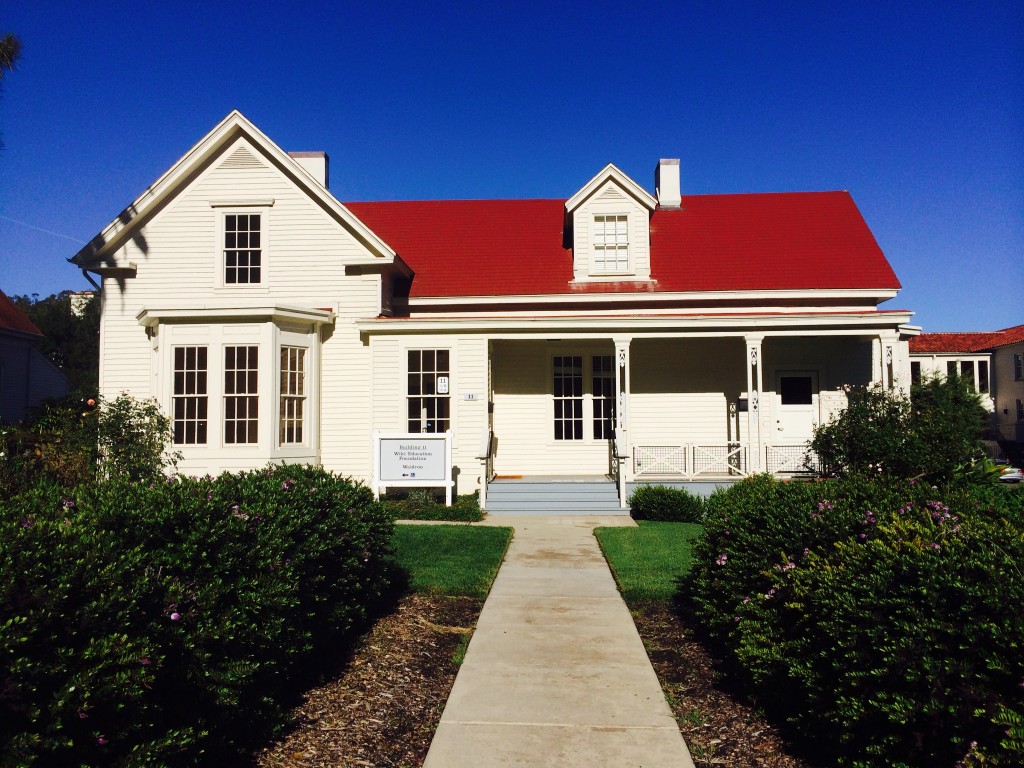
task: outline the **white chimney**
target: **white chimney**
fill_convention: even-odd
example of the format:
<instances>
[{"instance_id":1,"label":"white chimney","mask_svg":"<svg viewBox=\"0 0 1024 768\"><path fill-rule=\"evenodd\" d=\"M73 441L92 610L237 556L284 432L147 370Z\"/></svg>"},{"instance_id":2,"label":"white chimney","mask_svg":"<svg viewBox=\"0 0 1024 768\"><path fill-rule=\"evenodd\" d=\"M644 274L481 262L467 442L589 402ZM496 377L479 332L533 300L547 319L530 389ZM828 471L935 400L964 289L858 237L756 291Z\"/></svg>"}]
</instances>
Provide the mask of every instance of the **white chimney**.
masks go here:
<instances>
[{"instance_id":1,"label":"white chimney","mask_svg":"<svg viewBox=\"0 0 1024 768\"><path fill-rule=\"evenodd\" d=\"M679 158L673 159L660 159L655 174L655 185L659 206L663 208L679 208L681 204L681 198Z\"/></svg>"},{"instance_id":2,"label":"white chimney","mask_svg":"<svg viewBox=\"0 0 1024 768\"><path fill-rule=\"evenodd\" d=\"M326 188L329 186L329 177L328 173L329 163L329 158L326 152L320 151L308 151L306 152L288 152L289 156L295 160L300 166L314 177L320 184Z\"/></svg>"}]
</instances>

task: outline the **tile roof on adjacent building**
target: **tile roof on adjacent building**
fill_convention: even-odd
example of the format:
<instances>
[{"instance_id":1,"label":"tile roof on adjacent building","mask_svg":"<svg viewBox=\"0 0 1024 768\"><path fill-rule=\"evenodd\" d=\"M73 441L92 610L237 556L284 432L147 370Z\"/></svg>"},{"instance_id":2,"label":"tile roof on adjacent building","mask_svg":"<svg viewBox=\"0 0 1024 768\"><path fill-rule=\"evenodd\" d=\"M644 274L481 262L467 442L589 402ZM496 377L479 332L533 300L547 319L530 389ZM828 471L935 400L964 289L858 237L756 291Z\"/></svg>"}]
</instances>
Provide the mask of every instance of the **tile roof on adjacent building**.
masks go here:
<instances>
[{"instance_id":1,"label":"tile roof on adjacent building","mask_svg":"<svg viewBox=\"0 0 1024 768\"><path fill-rule=\"evenodd\" d=\"M7 295L0 291L0 331L11 331L41 336L43 335L30 319L21 311Z\"/></svg>"},{"instance_id":2,"label":"tile roof on adjacent building","mask_svg":"<svg viewBox=\"0 0 1024 768\"><path fill-rule=\"evenodd\" d=\"M900 284L848 192L682 195L680 209L655 209L650 222L651 283L573 283L572 236L566 229L565 200L523 200L417 201L345 203L346 207L390 246L415 273L410 295L417 297L527 295L650 290L662 292L881 289L899 289Z\"/></svg>"},{"instance_id":3,"label":"tile roof on adjacent building","mask_svg":"<svg viewBox=\"0 0 1024 768\"><path fill-rule=\"evenodd\" d=\"M910 339L910 354L941 354L964 353L979 353L1010 344L1024 342L1024 324L992 332L948 332L924 333Z\"/></svg>"}]
</instances>

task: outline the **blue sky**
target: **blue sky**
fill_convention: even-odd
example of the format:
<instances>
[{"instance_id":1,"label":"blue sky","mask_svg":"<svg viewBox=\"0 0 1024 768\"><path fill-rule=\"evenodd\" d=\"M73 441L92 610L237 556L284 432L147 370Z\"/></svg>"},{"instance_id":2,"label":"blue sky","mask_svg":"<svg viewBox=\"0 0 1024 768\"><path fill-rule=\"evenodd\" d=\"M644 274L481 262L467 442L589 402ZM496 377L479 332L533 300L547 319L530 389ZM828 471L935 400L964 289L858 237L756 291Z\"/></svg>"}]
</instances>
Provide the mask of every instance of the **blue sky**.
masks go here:
<instances>
[{"instance_id":1,"label":"blue sky","mask_svg":"<svg viewBox=\"0 0 1024 768\"><path fill-rule=\"evenodd\" d=\"M285 150L326 150L331 156L331 190L345 200L526 197L568 197L609 161L651 190L658 157L680 157L684 194L849 189L905 288L887 307L911 309L926 331L997 329L1024 321L1024 2L947 3L693 2L643 3L403 3L295 2L264 8L250 2L84 3L7 1L0 16L0 32L12 31L24 41L23 58L0 97L0 288L10 295L89 287L65 261L233 108L241 110Z\"/></svg>"}]
</instances>

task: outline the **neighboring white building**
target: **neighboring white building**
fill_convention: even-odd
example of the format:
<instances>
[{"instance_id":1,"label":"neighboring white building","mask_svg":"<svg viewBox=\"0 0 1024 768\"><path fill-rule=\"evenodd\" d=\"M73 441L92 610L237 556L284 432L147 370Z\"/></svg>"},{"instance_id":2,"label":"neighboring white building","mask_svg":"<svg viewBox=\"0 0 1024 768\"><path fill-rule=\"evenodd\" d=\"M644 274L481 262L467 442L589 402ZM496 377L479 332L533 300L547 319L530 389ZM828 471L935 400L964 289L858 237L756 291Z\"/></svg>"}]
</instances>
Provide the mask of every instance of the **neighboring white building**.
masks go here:
<instances>
[{"instance_id":1,"label":"neighboring white building","mask_svg":"<svg viewBox=\"0 0 1024 768\"><path fill-rule=\"evenodd\" d=\"M8 296L0 291L0 423L9 424L22 420L35 408L47 400L65 396L69 388L65 375L38 350L38 343L43 340L43 334L15 304Z\"/></svg>"},{"instance_id":2,"label":"neighboring white building","mask_svg":"<svg viewBox=\"0 0 1024 768\"><path fill-rule=\"evenodd\" d=\"M923 333L910 340L910 353L912 380L916 382L923 376L945 375L955 373L972 381L976 390L983 396L983 402L992 415L991 424L994 438L1004 452L1019 454L1024 443L1024 324L996 331L986 332Z\"/></svg>"},{"instance_id":3,"label":"neighboring white building","mask_svg":"<svg viewBox=\"0 0 1024 768\"><path fill-rule=\"evenodd\" d=\"M100 395L156 396L172 418L183 471L201 473L257 467L272 461L316 462L359 479L371 480L373 432L451 431L459 491L475 491L484 476L617 476L625 481L729 479L756 471L799 471L811 429L843 405L842 384L909 385L910 311L878 309L901 286L847 192L681 196L678 160L659 162L655 196L610 164L566 199L340 203L327 189L327 155L284 152L237 111L231 113L76 255L72 262L102 279Z\"/></svg>"}]
</instances>

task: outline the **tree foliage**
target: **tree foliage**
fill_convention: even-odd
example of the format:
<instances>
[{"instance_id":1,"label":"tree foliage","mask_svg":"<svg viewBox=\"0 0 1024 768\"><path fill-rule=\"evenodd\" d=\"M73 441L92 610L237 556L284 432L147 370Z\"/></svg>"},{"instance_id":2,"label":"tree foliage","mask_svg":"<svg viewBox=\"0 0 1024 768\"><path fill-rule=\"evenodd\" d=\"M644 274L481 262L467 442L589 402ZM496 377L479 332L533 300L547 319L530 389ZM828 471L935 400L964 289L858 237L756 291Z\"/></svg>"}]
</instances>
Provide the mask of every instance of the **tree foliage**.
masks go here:
<instances>
[{"instance_id":1,"label":"tree foliage","mask_svg":"<svg viewBox=\"0 0 1024 768\"><path fill-rule=\"evenodd\" d=\"M40 345L40 350L68 377L71 393L84 397L96 393L98 382L100 306L98 296L85 303L80 316L72 310L71 291L63 292L40 299L37 294L14 296L13 301L39 329L46 336Z\"/></svg>"},{"instance_id":2,"label":"tree foliage","mask_svg":"<svg viewBox=\"0 0 1024 768\"><path fill-rule=\"evenodd\" d=\"M17 62L20 57L22 45L20 39L10 33L6 33L0 40L0 82L4 79L7 72L13 71Z\"/></svg>"},{"instance_id":3,"label":"tree foliage","mask_svg":"<svg viewBox=\"0 0 1024 768\"><path fill-rule=\"evenodd\" d=\"M928 379L912 388L910 398L898 390L888 390L876 386L847 388L848 405L839 416L817 428L811 446L826 476L882 475L907 478L922 477L934 482L948 480L968 470L984 456L980 439L984 429L986 414L978 394L974 392L968 381L953 375Z\"/></svg>"}]
</instances>

